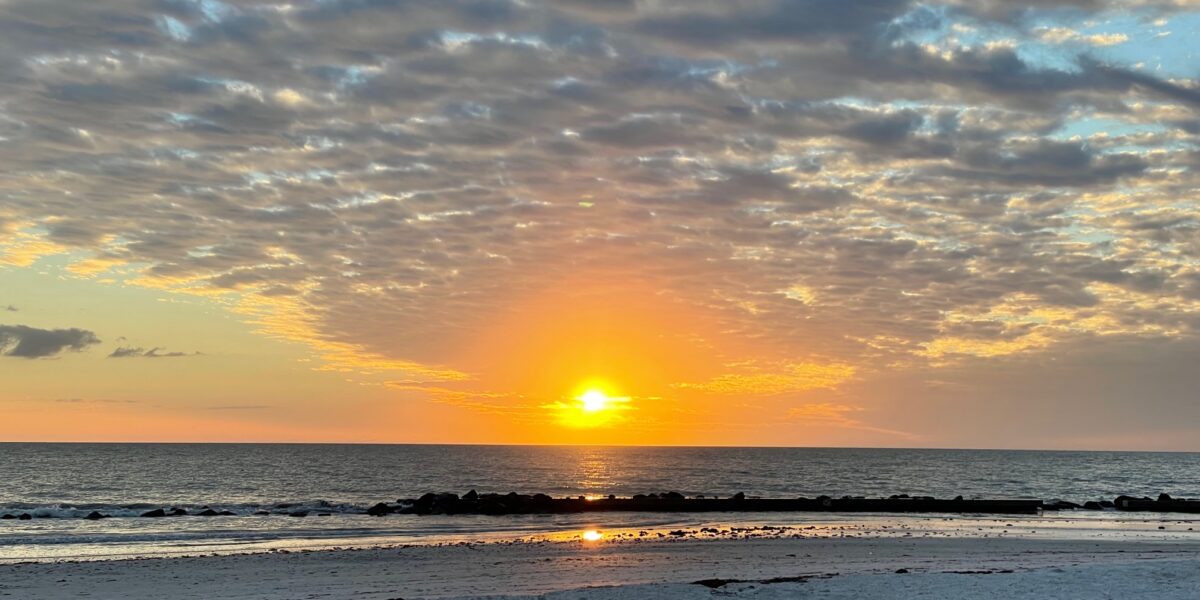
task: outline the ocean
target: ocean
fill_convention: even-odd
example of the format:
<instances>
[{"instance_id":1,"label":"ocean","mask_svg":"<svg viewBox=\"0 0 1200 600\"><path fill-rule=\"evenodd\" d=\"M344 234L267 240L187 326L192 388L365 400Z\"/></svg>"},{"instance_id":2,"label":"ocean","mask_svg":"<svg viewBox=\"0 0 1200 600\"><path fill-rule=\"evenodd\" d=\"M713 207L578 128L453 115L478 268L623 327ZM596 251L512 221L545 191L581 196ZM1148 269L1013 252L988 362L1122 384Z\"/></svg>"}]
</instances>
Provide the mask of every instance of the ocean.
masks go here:
<instances>
[{"instance_id":1,"label":"ocean","mask_svg":"<svg viewBox=\"0 0 1200 600\"><path fill-rule=\"evenodd\" d=\"M656 528L700 523L704 516L628 514L485 517L367 517L360 513L376 502L416 497L428 491L546 493L553 496L620 495L676 491L689 496L745 494L762 497L931 495L936 497L1065 499L1079 503L1122 495L1200 497L1200 453L1166 453L912 449L580 447L303 444L74 444L0 443L0 515L30 513L34 520L0 520L0 561L123 557L359 545L502 539L595 526L614 528ZM206 507L235 514L223 517L139 518L148 509L177 507L194 512ZM1142 519L1144 515L1079 513L1085 525ZM770 522L829 520L829 515L773 515ZM757 515L721 515L723 522L768 522ZM81 519L93 510L114 517L97 521ZM305 519L287 515L291 512L307 512Z\"/></svg>"}]
</instances>

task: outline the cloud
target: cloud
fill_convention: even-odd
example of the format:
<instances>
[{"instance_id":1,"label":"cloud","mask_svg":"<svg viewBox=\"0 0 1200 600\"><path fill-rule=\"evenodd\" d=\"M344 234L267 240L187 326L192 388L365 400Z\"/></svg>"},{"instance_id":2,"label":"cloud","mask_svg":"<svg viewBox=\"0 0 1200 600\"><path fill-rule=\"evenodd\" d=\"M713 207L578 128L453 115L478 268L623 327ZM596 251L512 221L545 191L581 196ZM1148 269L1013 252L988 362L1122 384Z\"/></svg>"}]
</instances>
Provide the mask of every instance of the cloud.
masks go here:
<instances>
[{"instance_id":1,"label":"cloud","mask_svg":"<svg viewBox=\"0 0 1200 600\"><path fill-rule=\"evenodd\" d=\"M1095 46L1110 46L1124 43L1129 40L1128 35L1121 33L1087 34L1083 34L1075 30L1063 27L1046 27L1035 30L1040 39L1047 42L1057 44L1069 42L1081 42Z\"/></svg>"},{"instance_id":2,"label":"cloud","mask_svg":"<svg viewBox=\"0 0 1200 600\"><path fill-rule=\"evenodd\" d=\"M100 340L93 332L77 328L48 330L19 325L0 325L0 353L4 356L26 358L41 358L54 356L67 351L81 352L92 345L100 343Z\"/></svg>"},{"instance_id":3,"label":"cloud","mask_svg":"<svg viewBox=\"0 0 1200 600\"><path fill-rule=\"evenodd\" d=\"M801 363L779 365L772 367L761 367L751 364L746 372L723 374L701 383L678 383L673 386L679 389L691 389L734 396L751 395L772 395L818 389L828 389L836 387L852 377L856 371L855 367L845 364L826 364Z\"/></svg>"},{"instance_id":4,"label":"cloud","mask_svg":"<svg viewBox=\"0 0 1200 600\"><path fill-rule=\"evenodd\" d=\"M168 352L158 347L147 349L141 347L125 346L116 348L107 358L166 358L196 356L200 354L197 352L189 353L174 351Z\"/></svg>"},{"instance_id":5,"label":"cloud","mask_svg":"<svg viewBox=\"0 0 1200 600\"><path fill-rule=\"evenodd\" d=\"M895 438L911 441L918 441L922 437L908 432L872 426L850 416L864 411L864 407L828 402L804 404L788 409L786 417L790 420L799 423L824 427L835 427L872 432Z\"/></svg>"},{"instance_id":6,"label":"cloud","mask_svg":"<svg viewBox=\"0 0 1200 600\"><path fill-rule=\"evenodd\" d=\"M139 400L99 398L86 398L73 397L69 398L57 398L52 401L57 403L76 404L128 404L139 403Z\"/></svg>"}]
</instances>

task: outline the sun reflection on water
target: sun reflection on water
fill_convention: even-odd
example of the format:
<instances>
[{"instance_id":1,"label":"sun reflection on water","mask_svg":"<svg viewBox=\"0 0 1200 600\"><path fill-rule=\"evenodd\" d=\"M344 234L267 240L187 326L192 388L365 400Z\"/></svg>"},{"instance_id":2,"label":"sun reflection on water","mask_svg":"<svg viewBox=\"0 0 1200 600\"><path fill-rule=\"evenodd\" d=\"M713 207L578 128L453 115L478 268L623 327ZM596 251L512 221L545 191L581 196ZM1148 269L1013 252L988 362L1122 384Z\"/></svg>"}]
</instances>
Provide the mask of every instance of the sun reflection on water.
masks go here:
<instances>
[{"instance_id":1,"label":"sun reflection on water","mask_svg":"<svg viewBox=\"0 0 1200 600\"><path fill-rule=\"evenodd\" d=\"M602 533L596 530L586 530L582 532L580 537L586 542L596 542L601 540L604 536Z\"/></svg>"}]
</instances>

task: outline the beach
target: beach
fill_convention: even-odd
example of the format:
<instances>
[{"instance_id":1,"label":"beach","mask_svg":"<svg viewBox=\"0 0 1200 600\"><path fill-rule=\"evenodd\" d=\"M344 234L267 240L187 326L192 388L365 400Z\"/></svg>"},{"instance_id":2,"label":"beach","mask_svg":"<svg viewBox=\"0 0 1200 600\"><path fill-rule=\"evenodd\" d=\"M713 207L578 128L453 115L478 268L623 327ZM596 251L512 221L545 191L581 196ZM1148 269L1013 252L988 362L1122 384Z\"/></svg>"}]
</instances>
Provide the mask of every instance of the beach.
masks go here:
<instances>
[{"instance_id":1,"label":"beach","mask_svg":"<svg viewBox=\"0 0 1200 600\"><path fill-rule=\"evenodd\" d=\"M430 546L137 560L11 565L0 566L0 595L31 600L71 597L187 600L192 598L261 599L325 598L352 599L517 597L596 598L763 597L816 594L844 597L869 594L927 591L931 597L1006 597L1054 590L1053 597L1093 598L1124 593L1152 593L1158 598L1194 598L1200 582L1200 545L1141 541L1077 541L954 539L927 540L818 538L814 539L686 540L592 545L580 542Z\"/></svg>"},{"instance_id":2,"label":"beach","mask_svg":"<svg viewBox=\"0 0 1200 600\"><path fill-rule=\"evenodd\" d=\"M102 599L275 599L318 598L368 600L427 598L542 597L568 599L858 597L999 598L1016 597L1092 598L1151 594L1156 598L1193 598L1200 587L1200 535L1181 522L1148 528L1163 534L1051 537L1001 534L1003 523L980 534L972 521L936 536L888 532L893 526L849 530L764 527L701 531L607 533L595 542L567 533L507 541L283 551L252 554L0 565L0 596L30 600L75 597Z\"/></svg>"}]
</instances>

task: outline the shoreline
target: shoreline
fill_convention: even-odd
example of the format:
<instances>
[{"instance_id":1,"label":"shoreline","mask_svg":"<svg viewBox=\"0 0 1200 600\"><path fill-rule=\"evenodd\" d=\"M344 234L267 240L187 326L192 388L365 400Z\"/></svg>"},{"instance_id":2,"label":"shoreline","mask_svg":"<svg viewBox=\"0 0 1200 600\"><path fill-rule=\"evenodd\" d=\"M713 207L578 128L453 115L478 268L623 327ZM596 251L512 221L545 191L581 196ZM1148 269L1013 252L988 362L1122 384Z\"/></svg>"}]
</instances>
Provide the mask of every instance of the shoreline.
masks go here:
<instances>
[{"instance_id":1,"label":"shoreline","mask_svg":"<svg viewBox=\"0 0 1200 600\"><path fill-rule=\"evenodd\" d=\"M578 540L584 531L595 530L603 535L608 545L667 538L707 540L792 537L809 539L825 537L947 539L1117 540L1174 542L1185 541L1200 543L1200 520L1194 515L1068 511L1029 515L898 514L874 513L698 513L658 515L602 512L589 514L487 516L434 516L392 515L380 519L358 514L315 519L296 519L284 516L216 517L195 522L166 519L47 520L34 524L39 530L0 527L0 564L107 561L204 555L250 555L267 552L323 551L332 548L372 549L405 546L432 546L463 543L476 545Z\"/></svg>"},{"instance_id":2,"label":"shoreline","mask_svg":"<svg viewBox=\"0 0 1200 600\"><path fill-rule=\"evenodd\" d=\"M804 538L787 535L759 536L762 530L744 536L706 539L701 536L615 538L593 543L577 539L414 545L361 549L320 550L233 555L0 565L0 594L30 600L88 595L92 598L253 598L267 600L302 597L350 598L369 600L399 598L463 598L493 595L532 596L547 594L568 598L587 587L587 598L709 597L820 585L835 590L908 575L909 581L945 587L947 577L964 584L986 577L1017 581L1068 575L1074 570L1092 570L1086 578L1157 564L1170 580L1200 585L1200 538L1173 541L1126 539L1032 539L1024 537L963 537L941 538L860 536L829 532ZM732 580L715 589L694 582L713 579ZM834 575L827 579L801 580L802 576ZM1161 598L1174 598L1168 588Z\"/></svg>"}]
</instances>

